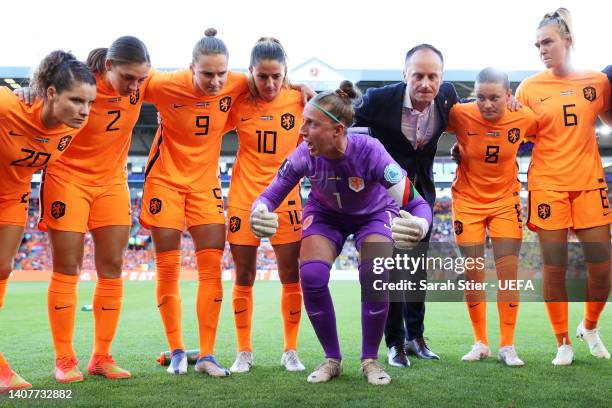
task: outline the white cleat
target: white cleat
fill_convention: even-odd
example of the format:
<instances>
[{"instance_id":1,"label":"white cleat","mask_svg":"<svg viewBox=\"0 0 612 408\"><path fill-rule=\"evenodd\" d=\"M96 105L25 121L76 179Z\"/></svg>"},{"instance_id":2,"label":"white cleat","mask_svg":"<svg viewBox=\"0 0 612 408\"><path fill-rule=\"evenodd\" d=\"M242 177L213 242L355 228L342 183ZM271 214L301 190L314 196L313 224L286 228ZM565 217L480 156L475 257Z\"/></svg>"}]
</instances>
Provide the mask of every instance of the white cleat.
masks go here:
<instances>
[{"instance_id":1,"label":"white cleat","mask_svg":"<svg viewBox=\"0 0 612 408\"><path fill-rule=\"evenodd\" d=\"M236 359L232 366L230 368L231 373L245 373L250 371L253 364L252 352L244 351L238 353Z\"/></svg>"},{"instance_id":2,"label":"white cleat","mask_svg":"<svg viewBox=\"0 0 612 408\"><path fill-rule=\"evenodd\" d=\"M552 365L560 366L571 365L574 359L574 354L573 349L571 345L564 344L558 347L557 355L552 361Z\"/></svg>"},{"instance_id":3,"label":"white cleat","mask_svg":"<svg viewBox=\"0 0 612 408\"><path fill-rule=\"evenodd\" d=\"M513 367L520 367L524 366L524 362L519 358L513 345L511 346L506 346L502 347L499 351L498 358L499 361L504 363L508 366Z\"/></svg>"},{"instance_id":4,"label":"white cleat","mask_svg":"<svg viewBox=\"0 0 612 408\"><path fill-rule=\"evenodd\" d=\"M479 341L473 345L471 350L461 358L462 361L469 361L467 362L478 361L490 357L491 354L488 346Z\"/></svg>"},{"instance_id":5,"label":"white cleat","mask_svg":"<svg viewBox=\"0 0 612 408\"><path fill-rule=\"evenodd\" d=\"M172 356L169 367L167 369L168 374L179 375L186 374L188 367L188 362L186 353L182 350L178 349L172 352Z\"/></svg>"},{"instance_id":6,"label":"white cleat","mask_svg":"<svg viewBox=\"0 0 612 408\"><path fill-rule=\"evenodd\" d=\"M230 375L230 371L221 366L216 360L213 355L207 355L198 359L195 365L195 371L199 373L207 374L213 377L226 377Z\"/></svg>"},{"instance_id":7,"label":"white cleat","mask_svg":"<svg viewBox=\"0 0 612 408\"><path fill-rule=\"evenodd\" d=\"M587 330L584 326L584 320L577 326L576 336L582 341L586 341L588 345L591 354L598 358L606 359L610 359L610 354L601 340L598 328L591 330Z\"/></svg>"},{"instance_id":8,"label":"white cleat","mask_svg":"<svg viewBox=\"0 0 612 408\"><path fill-rule=\"evenodd\" d=\"M376 359L364 359L361 363L360 370L365 378L366 378L369 384L376 385L386 385L390 383L391 379L389 375L385 372L383 368Z\"/></svg>"},{"instance_id":9,"label":"white cleat","mask_svg":"<svg viewBox=\"0 0 612 408\"><path fill-rule=\"evenodd\" d=\"M305 367L304 366L299 359L297 351L293 349L290 349L283 353L280 364L288 371L291 372L304 371Z\"/></svg>"},{"instance_id":10,"label":"white cleat","mask_svg":"<svg viewBox=\"0 0 612 408\"><path fill-rule=\"evenodd\" d=\"M329 382L332 378L337 377L342 373L342 367L341 360L330 358L326 358L324 362L319 365L316 370L309 375L307 379L309 383Z\"/></svg>"}]
</instances>

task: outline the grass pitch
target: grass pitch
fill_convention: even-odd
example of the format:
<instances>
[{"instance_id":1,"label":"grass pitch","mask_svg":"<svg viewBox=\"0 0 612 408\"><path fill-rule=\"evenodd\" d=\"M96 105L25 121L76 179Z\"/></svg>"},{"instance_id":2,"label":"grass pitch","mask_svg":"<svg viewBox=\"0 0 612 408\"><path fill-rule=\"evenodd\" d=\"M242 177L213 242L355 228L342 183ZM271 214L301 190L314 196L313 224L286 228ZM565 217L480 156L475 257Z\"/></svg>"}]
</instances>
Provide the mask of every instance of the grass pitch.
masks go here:
<instances>
[{"instance_id":1,"label":"grass pitch","mask_svg":"<svg viewBox=\"0 0 612 408\"><path fill-rule=\"evenodd\" d=\"M370 407L374 406L457 407L609 407L612 402L612 361L594 359L583 342L573 341L577 361L570 367L555 367L550 364L556 350L543 303L522 303L516 336L517 351L527 366L516 369L504 367L495 360L499 335L496 304L489 304L489 335L493 357L483 362L465 363L459 360L469 349L473 339L463 303L429 303L427 307L426 334L432 349L441 356L441 361L424 361L411 358L412 366L407 369L386 368L393 380L388 387L369 386L359 374L359 357L361 340L359 291L357 282L331 282L331 289L335 304L344 364L344 375L326 384L308 384L305 377L323 358L322 351L305 313L302 320L299 354L307 369L304 373L287 373L279 365L283 347L279 282L262 282L255 284L255 306L253 327L254 367L251 372L220 379L199 375L192 368L186 376L170 376L154 359L167 348L155 302L155 288L153 282L127 282L120 326L112 350L117 362L132 373L133 379L113 381L87 376L84 382L70 385L58 385L53 378L54 357L46 314L46 283L9 283L4 309L0 313L0 348L16 371L33 384L35 389L72 389L71 400L13 399L0 396L0 406L111 406L115 407L198 406L331 406ZM79 310L82 305L91 303L94 283L81 283L74 342L84 373L91 352L93 332L93 314ZM217 339L216 358L228 368L235 358L235 334L230 303L231 283L224 282L225 298ZM181 283L184 312L183 330L187 348L198 348L195 302L196 282ZM612 321L609 310L605 310L600 326L608 346L612 346ZM583 303L570 304L570 335L582 317ZM382 360L386 359L386 349L383 344L379 353Z\"/></svg>"}]
</instances>

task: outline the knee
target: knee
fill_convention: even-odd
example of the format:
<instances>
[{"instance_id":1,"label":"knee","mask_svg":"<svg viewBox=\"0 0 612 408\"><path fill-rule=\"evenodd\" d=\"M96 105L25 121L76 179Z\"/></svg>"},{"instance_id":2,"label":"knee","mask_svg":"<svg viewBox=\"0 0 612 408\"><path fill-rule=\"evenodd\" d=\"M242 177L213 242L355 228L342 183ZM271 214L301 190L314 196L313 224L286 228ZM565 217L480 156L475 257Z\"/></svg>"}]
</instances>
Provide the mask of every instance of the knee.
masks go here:
<instances>
[{"instance_id":1,"label":"knee","mask_svg":"<svg viewBox=\"0 0 612 408\"><path fill-rule=\"evenodd\" d=\"M305 261L300 264L300 276L301 285L303 290L319 290L327 286L329 281L331 265L322 261Z\"/></svg>"},{"instance_id":2,"label":"knee","mask_svg":"<svg viewBox=\"0 0 612 408\"><path fill-rule=\"evenodd\" d=\"M256 276L256 269L255 265L236 264L236 275L235 284L242 286L253 286Z\"/></svg>"},{"instance_id":3,"label":"knee","mask_svg":"<svg viewBox=\"0 0 612 408\"><path fill-rule=\"evenodd\" d=\"M63 257L60 259L53 259L53 268L55 272L67 275L78 275L80 272L82 263L82 259L73 258L67 257Z\"/></svg>"},{"instance_id":4,"label":"knee","mask_svg":"<svg viewBox=\"0 0 612 408\"><path fill-rule=\"evenodd\" d=\"M97 261L96 264L97 271L99 276L103 278L117 278L121 276L123 263L123 258L120 256L106 256Z\"/></svg>"}]
</instances>

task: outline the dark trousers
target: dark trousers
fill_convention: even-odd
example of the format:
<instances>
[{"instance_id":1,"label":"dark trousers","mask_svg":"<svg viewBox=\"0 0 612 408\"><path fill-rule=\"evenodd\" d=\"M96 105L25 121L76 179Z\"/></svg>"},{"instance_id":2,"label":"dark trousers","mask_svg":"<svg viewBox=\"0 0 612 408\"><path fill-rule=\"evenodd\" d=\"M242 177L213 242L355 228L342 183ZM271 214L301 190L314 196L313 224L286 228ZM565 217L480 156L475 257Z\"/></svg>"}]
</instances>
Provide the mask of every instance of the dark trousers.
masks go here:
<instances>
[{"instance_id":1,"label":"dark trousers","mask_svg":"<svg viewBox=\"0 0 612 408\"><path fill-rule=\"evenodd\" d=\"M389 307L385 331L385 340L387 347L403 345L404 341L423 337L424 329L425 307L425 300L426 290L421 291L405 291L402 299L392 298ZM418 288L418 282L427 279L427 272L424 266L417 269L414 274L410 274L409 271L394 271L388 275L390 282L398 282L403 279L405 279L415 282ZM422 257L426 259L431 231L426 236L422 241L418 247L409 251L395 249L394 254L407 255L413 257Z\"/></svg>"}]
</instances>

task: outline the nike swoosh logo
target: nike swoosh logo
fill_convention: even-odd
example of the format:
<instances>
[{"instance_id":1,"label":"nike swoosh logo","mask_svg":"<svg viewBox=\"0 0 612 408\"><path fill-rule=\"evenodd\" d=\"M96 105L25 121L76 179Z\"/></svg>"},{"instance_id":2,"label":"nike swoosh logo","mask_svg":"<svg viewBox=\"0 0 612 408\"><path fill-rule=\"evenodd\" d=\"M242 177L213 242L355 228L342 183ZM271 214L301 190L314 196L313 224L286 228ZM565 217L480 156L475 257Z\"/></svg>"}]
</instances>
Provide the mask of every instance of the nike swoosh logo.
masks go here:
<instances>
[{"instance_id":1,"label":"nike swoosh logo","mask_svg":"<svg viewBox=\"0 0 612 408\"><path fill-rule=\"evenodd\" d=\"M294 315L299 314L301 313L301 309L300 311L294 312L290 311L290 315Z\"/></svg>"},{"instance_id":2,"label":"nike swoosh logo","mask_svg":"<svg viewBox=\"0 0 612 408\"><path fill-rule=\"evenodd\" d=\"M69 308L72 306L70 304L69 306L65 306L61 307L55 306L54 308L55 310L59 310Z\"/></svg>"},{"instance_id":3,"label":"nike swoosh logo","mask_svg":"<svg viewBox=\"0 0 612 408\"><path fill-rule=\"evenodd\" d=\"M236 314L239 314L246 311L248 309L244 309L242 310L233 312Z\"/></svg>"},{"instance_id":4,"label":"nike swoosh logo","mask_svg":"<svg viewBox=\"0 0 612 408\"><path fill-rule=\"evenodd\" d=\"M476 133L472 133L468 131L467 134L469 136L473 136L478 134Z\"/></svg>"},{"instance_id":5,"label":"nike swoosh logo","mask_svg":"<svg viewBox=\"0 0 612 408\"><path fill-rule=\"evenodd\" d=\"M252 118L241 118L241 122L244 122L249 120Z\"/></svg>"},{"instance_id":6,"label":"nike swoosh logo","mask_svg":"<svg viewBox=\"0 0 612 408\"><path fill-rule=\"evenodd\" d=\"M509 307L514 308L520 306L517 304L509 304Z\"/></svg>"},{"instance_id":7,"label":"nike swoosh logo","mask_svg":"<svg viewBox=\"0 0 612 408\"><path fill-rule=\"evenodd\" d=\"M186 105L173 104L173 108L180 108L185 106Z\"/></svg>"},{"instance_id":8,"label":"nike swoosh logo","mask_svg":"<svg viewBox=\"0 0 612 408\"><path fill-rule=\"evenodd\" d=\"M108 308L102 307L102 310L105 311L115 311L120 309L117 308Z\"/></svg>"},{"instance_id":9,"label":"nike swoosh logo","mask_svg":"<svg viewBox=\"0 0 612 408\"><path fill-rule=\"evenodd\" d=\"M540 98L540 102L543 102L551 98L550 96L545 98Z\"/></svg>"},{"instance_id":10,"label":"nike swoosh logo","mask_svg":"<svg viewBox=\"0 0 612 408\"><path fill-rule=\"evenodd\" d=\"M222 299L215 298L214 301L215 303L222 302Z\"/></svg>"},{"instance_id":11,"label":"nike swoosh logo","mask_svg":"<svg viewBox=\"0 0 612 408\"><path fill-rule=\"evenodd\" d=\"M385 312L386 310L387 309L382 309L380 310L375 312L371 311L370 311L369 315L373 316L381 314Z\"/></svg>"},{"instance_id":12,"label":"nike swoosh logo","mask_svg":"<svg viewBox=\"0 0 612 408\"><path fill-rule=\"evenodd\" d=\"M9 135L14 136L24 136L23 134L19 134L11 130L10 132L9 130Z\"/></svg>"},{"instance_id":13,"label":"nike swoosh logo","mask_svg":"<svg viewBox=\"0 0 612 408\"><path fill-rule=\"evenodd\" d=\"M476 303L478 304L470 305L469 306L470 309L479 305L481 303Z\"/></svg>"},{"instance_id":14,"label":"nike swoosh logo","mask_svg":"<svg viewBox=\"0 0 612 408\"><path fill-rule=\"evenodd\" d=\"M293 228L294 232L298 231L302 228L298 227L295 227Z\"/></svg>"},{"instance_id":15,"label":"nike swoosh logo","mask_svg":"<svg viewBox=\"0 0 612 408\"><path fill-rule=\"evenodd\" d=\"M610 214L610 212L606 213L604 213L603 216L606 216Z\"/></svg>"},{"instance_id":16,"label":"nike swoosh logo","mask_svg":"<svg viewBox=\"0 0 612 408\"><path fill-rule=\"evenodd\" d=\"M383 224L383 227L388 229L390 230L393 229L389 226L385 224Z\"/></svg>"}]
</instances>

